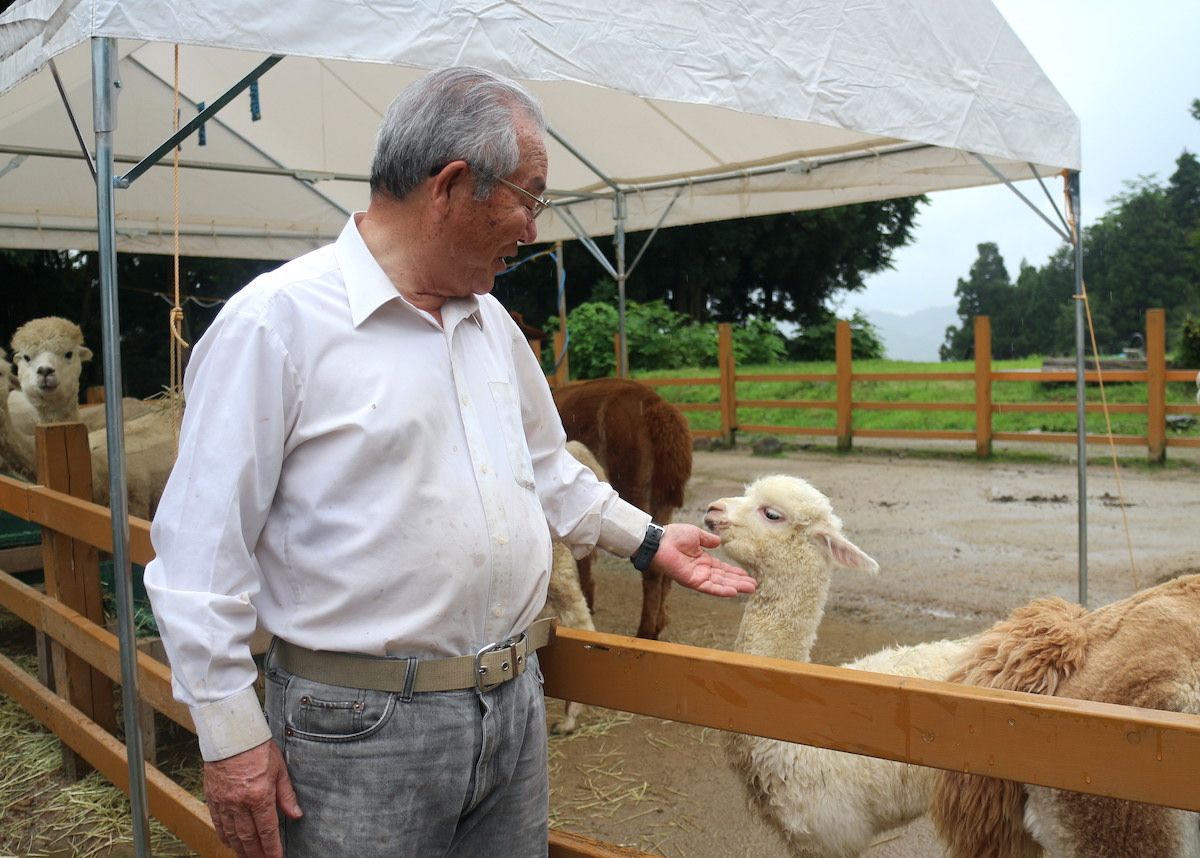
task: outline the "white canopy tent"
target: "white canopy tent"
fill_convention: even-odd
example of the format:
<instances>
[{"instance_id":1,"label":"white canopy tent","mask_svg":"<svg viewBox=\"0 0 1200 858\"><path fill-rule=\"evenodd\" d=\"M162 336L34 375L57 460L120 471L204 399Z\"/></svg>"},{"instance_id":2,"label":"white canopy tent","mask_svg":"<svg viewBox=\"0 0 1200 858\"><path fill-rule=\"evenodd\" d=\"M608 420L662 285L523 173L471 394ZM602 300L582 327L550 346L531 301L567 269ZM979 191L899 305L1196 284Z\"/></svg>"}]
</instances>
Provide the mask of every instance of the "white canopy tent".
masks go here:
<instances>
[{"instance_id":1,"label":"white canopy tent","mask_svg":"<svg viewBox=\"0 0 1200 858\"><path fill-rule=\"evenodd\" d=\"M678 0L612 0L600 5L574 0L471 1L435 4L396 0L298 0L285 6L252 0L199 4L186 0L19 0L0 16L0 247L100 249L110 427L116 425L120 397L114 252L172 252L174 210L169 150L174 111L174 44L182 44L179 81L182 122L228 95L240 99L205 117L203 146L194 134L182 143L180 181L180 249L183 254L285 259L334 239L350 212L366 206L366 172L378 123L393 95L427 69L454 64L482 65L520 80L544 101L551 126L549 182L557 216L538 221L541 240L580 237L616 277L623 300L625 231L854 203L1079 170L1079 121L988 0L897 0L871 3ZM114 560L127 570L123 469L113 466ZM617 259L609 264L589 238L613 233ZM260 118L254 119L243 89L257 79ZM115 466L123 460L120 433L112 433L109 450ZM98 183L89 182L83 149L92 149ZM1085 521L1081 454L1080 516Z\"/></svg>"},{"instance_id":2,"label":"white canopy tent","mask_svg":"<svg viewBox=\"0 0 1200 858\"><path fill-rule=\"evenodd\" d=\"M806 3L609 2L601 6L572 0L515 3L297 2L286 8L258 1L209 4L155 0L20 0L0 18L0 247L95 248L95 202L89 182L71 181L80 150L52 75L39 72L53 59L74 115L85 119L91 112L90 37L116 37L121 98L114 146L118 174L156 148L172 132L173 43L181 43L181 112L185 122L273 53L287 57L260 79L261 120L253 121L246 96L207 121L205 146L190 137L181 153L181 250L184 254L287 258L336 238L349 212L366 205L366 171L380 118L396 91L424 70L457 63L479 64L521 79L544 101L557 140L550 143L550 188L582 230L593 237L614 232L614 197L622 191L626 231L653 228L682 188L663 226L839 205L998 181L976 152L1007 177L1017 180L1079 167L1079 121L988 0L903 0L876 4ZM169 158L117 196L117 249L130 252L172 252ZM538 225L548 242L575 235L561 216Z\"/></svg>"}]
</instances>

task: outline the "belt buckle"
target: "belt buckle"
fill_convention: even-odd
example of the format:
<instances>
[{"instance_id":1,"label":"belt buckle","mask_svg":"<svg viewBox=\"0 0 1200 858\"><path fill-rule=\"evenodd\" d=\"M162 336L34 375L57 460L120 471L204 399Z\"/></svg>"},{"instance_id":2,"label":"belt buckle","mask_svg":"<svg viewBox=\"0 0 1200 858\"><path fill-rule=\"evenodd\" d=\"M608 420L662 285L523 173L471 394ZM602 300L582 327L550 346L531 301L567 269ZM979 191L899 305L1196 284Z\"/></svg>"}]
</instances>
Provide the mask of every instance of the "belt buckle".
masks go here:
<instances>
[{"instance_id":1,"label":"belt buckle","mask_svg":"<svg viewBox=\"0 0 1200 858\"><path fill-rule=\"evenodd\" d=\"M486 645L477 652L474 659L475 687L481 693L490 691L504 682L517 677L523 673L525 665L526 653L517 651L517 647L526 641L526 632L522 633L501 642ZM512 662L510 675L504 676L496 682L488 684L483 681L488 672L488 667L482 663L482 658L490 653L502 651L508 649L513 651L511 656ZM509 662L502 662L501 667L502 672L507 672L509 668Z\"/></svg>"}]
</instances>

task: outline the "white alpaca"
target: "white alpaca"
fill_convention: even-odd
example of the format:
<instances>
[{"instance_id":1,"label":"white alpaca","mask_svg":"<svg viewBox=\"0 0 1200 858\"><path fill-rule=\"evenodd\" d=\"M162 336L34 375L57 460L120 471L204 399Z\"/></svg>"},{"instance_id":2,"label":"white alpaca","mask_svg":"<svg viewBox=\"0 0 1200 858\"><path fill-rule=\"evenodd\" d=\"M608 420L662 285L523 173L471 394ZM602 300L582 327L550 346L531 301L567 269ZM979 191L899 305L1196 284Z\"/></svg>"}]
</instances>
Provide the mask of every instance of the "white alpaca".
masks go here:
<instances>
[{"instance_id":1,"label":"white alpaca","mask_svg":"<svg viewBox=\"0 0 1200 858\"><path fill-rule=\"evenodd\" d=\"M16 429L32 436L38 423L67 422L82 422L90 432L105 426L105 409L94 406L80 409L79 401L79 386L83 363L91 359L93 352L85 345L82 331L77 324L61 317L50 316L31 320L17 329L12 338L13 360L20 389L7 393L10 416ZM130 420L151 409L152 404L127 396L123 401L124 420Z\"/></svg>"},{"instance_id":2,"label":"white alpaca","mask_svg":"<svg viewBox=\"0 0 1200 858\"><path fill-rule=\"evenodd\" d=\"M563 626L594 631L595 627L580 584L577 562L567 546L557 541L553 545L553 556L546 604L540 616L557 616ZM580 442L572 441L566 443L566 450L588 468L602 481L608 481L605 471L588 448ZM584 708L583 704L567 700L564 717L551 725L551 731L560 734L567 734L576 731L578 718Z\"/></svg>"},{"instance_id":3,"label":"white alpaca","mask_svg":"<svg viewBox=\"0 0 1200 858\"><path fill-rule=\"evenodd\" d=\"M735 643L737 651L763 656L808 661L828 595L831 572L836 566L875 574L879 565L843 535L841 523L825 496L802 479L780 475L763 477L748 487L745 496L718 500L708 507L704 523L722 538L722 549L757 580L757 589L749 598ZM839 858L859 855L878 834L912 820L926 812L935 769L752 736L728 734L727 751L732 765L745 778L752 800L763 815L779 829L793 848ZM896 675L943 679L966 647L967 641L939 641L886 649L842 666Z\"/></svg>"},{"instance_id":4,"label":"white alpaca","mask_svg":"<svg viewBox=\"0 0 1200 858\"><path fill-rule=\"evenodd\" d=\"M32 479L32 466L35 456L33 439L15 428L10 417L7 396L0 395L0 471L27 480ZM4 349L0 347L0 373L7 375L11 373L11 367Z\"/></svg>"},{"instance_id":5,"label":"white alpaca","mask_svg":"<svg viewBox=\"0 0 1200 858\"><path fill-rule=\"evenodd\" d=\"M40 423L63 422L86 422L77 404L81 364L93 355L84 343L80 327L61 317L43 317L26 323L14 333L13 342L22 390L8 395L13 430L22 435L21 426L31 408L34 416L29 426L30 445L18 444L6 456L11 471L29 480L35 479L36 459L32 442L33 427ZM175 429L166 403L126 398L124 430L128 513L145 519L152 516L176 457ZM107 432L102 424L88 433L92 473L92 500L107 505L110 499Z\"/></svg>"}]
</instances>

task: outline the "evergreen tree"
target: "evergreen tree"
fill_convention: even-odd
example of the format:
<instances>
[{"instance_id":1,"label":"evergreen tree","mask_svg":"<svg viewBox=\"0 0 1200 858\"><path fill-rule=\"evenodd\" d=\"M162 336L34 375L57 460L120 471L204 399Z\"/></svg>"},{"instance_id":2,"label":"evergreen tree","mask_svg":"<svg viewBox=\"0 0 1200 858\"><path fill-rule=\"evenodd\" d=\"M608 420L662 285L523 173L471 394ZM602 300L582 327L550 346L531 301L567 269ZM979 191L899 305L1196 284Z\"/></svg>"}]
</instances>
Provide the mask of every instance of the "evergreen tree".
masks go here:
<instances>
[{"instance_id":1,"label":"evergreen tree","mask_svg":"<svg viewBox=\"0 0 1200 858\"><path fill-rule=\"evenodd\" d=\"M957 312L963 323L959 326L951 326L947 329L945 341L938 351L942 360L962 360L971 358L974 351L974 317L982 315L994 316L1011 296L1012 291L1011 282L1003 259L996 244L989 242L977 245L978 255L969 272L968 279L958 279L955 294L959 298Z\"/></svg>"}]
</instances>

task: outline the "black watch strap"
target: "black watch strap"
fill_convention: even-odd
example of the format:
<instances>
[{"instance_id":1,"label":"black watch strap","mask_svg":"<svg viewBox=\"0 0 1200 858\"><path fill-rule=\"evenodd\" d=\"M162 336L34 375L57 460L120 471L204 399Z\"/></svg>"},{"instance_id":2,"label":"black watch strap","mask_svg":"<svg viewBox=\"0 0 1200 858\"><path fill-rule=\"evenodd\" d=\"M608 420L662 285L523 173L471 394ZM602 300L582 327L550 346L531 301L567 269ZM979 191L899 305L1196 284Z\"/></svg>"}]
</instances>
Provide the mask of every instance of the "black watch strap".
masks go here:
<instances>
[{"instance_id":1,"label":"black watch strap","mask_svg":"<svg viewBox=\"0 0 1200 858\"><path fill-rule=\"evenodd\" d=\"M664 528L654 523L650 523L647 527L646 533L643 541L631 559L633 566L640 571L646 571L658 549L664 532Z\"/></svg>"}]
</instances>

